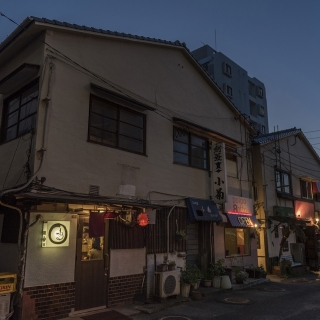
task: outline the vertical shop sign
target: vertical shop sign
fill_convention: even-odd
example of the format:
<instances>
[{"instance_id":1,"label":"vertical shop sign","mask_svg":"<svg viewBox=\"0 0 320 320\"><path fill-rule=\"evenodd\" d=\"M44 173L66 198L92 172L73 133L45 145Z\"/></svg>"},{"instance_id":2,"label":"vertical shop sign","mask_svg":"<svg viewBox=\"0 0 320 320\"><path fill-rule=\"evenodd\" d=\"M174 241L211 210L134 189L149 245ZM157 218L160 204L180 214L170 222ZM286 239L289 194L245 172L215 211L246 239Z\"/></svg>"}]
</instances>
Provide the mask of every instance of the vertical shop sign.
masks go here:
<instances>
[{"instance_id":1,"label":"vertical shop sign","mask_svg":"<svg viewBox=\"0 0 320 320\"><path fill-rule=\"evenodd\" d=\"M213 200L215 203L222 204L227 202L227 173L226 166L225 147L225 143L218 143L213 145L213 169L212 167L213 175Z\"/></svg>"}]
</instances>

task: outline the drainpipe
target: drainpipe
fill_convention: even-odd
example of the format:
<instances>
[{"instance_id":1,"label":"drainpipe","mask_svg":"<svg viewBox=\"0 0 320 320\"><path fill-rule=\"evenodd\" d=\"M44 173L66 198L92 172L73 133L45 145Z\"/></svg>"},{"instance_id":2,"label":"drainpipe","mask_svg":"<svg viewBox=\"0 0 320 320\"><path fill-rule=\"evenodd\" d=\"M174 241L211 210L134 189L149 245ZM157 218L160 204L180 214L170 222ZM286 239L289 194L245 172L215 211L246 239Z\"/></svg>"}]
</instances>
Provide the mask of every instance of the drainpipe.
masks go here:
<instances>
[{"instance_id":1,"label":"drainpipe","mask_svg":"<svg viewBox=\"0 0 320 320\"><path fill-rule=\"evenodd\" d=\"M165 261L168 261L169 253L169 219L172 212L175 207L179 205L180 201L172 207L169 212L167 218L167 254L165 258Z\"/></svg>"}]
</instances>

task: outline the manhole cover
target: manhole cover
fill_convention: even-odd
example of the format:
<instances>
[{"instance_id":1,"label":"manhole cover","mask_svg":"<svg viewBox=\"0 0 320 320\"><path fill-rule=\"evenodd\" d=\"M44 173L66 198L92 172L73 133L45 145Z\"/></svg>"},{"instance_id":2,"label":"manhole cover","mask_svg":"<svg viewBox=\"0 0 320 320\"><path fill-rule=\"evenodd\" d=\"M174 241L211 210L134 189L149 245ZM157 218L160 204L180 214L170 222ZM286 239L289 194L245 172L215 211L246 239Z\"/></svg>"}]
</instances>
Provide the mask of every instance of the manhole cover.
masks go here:
<instances>
[{"instance_id":1,"label":"manhole cover","mask_svg":"<svg viewBox=\"0 0 320 320\"><path fill-rule=\"evenodd\" d=\"M229 303L238 304L246 304L250 302L250 300L242 298L234 298L230 297L232 298L225 298L224 301Z\"/></svg>"},{"instance_id":2,"label":"manhole cover","mask_svg":"<svg viewBox=\"0 0 320 320\"><path fill-rule=\"evenodd\" d=\"M274 292L278 292L285 291L285 289L279 287L273 286L268 286L270 287L265 287L264 290L267 291Z\"/></svg>"},{"instance_id":3,"label":"manhole cover","mask_svg":"<svg viewBox=\"0 0 320 320\"><path fill-rule=\"evenodd\" d=\"M158 320L191 320L191 319L186 317L180 316L168 316L164 317Z\"/></svg>"}]
</instances>

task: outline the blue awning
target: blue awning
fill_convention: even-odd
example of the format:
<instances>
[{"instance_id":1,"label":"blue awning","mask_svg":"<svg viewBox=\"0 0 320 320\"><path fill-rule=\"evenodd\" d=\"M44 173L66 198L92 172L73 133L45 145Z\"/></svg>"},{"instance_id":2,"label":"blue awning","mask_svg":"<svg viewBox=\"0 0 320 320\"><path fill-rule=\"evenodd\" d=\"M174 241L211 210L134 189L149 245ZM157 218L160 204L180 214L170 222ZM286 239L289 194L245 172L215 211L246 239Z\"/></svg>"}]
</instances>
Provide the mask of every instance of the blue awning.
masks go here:
<instances>
[{"instance_id":1,"label":"blue awning","mask_svg":"<svg viewBox=\"0 0 320 320\"><path fill-rule=\"evenodd\" d=\"M188 210L188 220L189 222L200 221L206 221L221 222L222 218L219 213L216 205L213 201L209 200L205 200L193 198L187 198L186 201L187 206Z\"/></svg>"},{"instance_id":2,"label":"blue awning","mask_svg":"<svg viewBox=\"0 0 320 320\"><path fill-rule=\"evenodd\" d=\"M230 222L233 227L245 228L250 227L254 227L255 225L255 224L259 226L260 224L257 220L255 216L255 215L234 214L226 213L227 216Z\"/></svg>"}]
</instances>

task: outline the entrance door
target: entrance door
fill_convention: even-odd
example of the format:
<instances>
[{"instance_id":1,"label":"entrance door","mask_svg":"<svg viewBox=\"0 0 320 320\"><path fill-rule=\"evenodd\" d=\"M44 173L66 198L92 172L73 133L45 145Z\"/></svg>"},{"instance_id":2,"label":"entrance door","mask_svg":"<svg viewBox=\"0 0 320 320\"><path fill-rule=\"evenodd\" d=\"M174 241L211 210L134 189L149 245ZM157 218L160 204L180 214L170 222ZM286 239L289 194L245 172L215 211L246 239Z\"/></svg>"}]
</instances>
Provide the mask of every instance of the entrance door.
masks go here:
<instances>
[{"instance_id":1,"label":"entrance door","mask_svg":"<svg viewBox=\"0 0 320 320\"><path fill-rule=\"evenodd\" d=\"M75 311L99 307L106 306L107 286L107 267L108 261L104 261L109 257L105 253L108 249L104 240L106 237L89 238L89 216L80 216L77 237L77 252L75 274Z\"/></svg>"}]
</instances>

